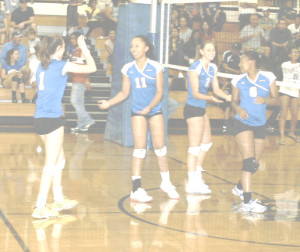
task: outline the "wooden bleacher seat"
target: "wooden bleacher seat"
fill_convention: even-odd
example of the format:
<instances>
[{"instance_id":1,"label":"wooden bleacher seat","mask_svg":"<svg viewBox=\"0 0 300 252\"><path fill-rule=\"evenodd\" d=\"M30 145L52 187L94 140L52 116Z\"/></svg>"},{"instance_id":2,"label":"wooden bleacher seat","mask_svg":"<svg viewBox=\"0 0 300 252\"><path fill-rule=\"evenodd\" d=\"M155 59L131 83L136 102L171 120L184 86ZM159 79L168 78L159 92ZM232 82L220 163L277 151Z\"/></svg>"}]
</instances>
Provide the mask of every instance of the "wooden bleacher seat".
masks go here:
<instances>
[{"instance_id":1,"label":"wooden bleacher seat","mask_svg":"<svg viewBox=\"0 0 300 252\"><path fill-rule=\"evenodd\" d=\"M0 90L0 100L11 100L11 89L1 87ZM34 95L36 91L34 88L25 88L25 94L27 99L32 100ZM17 90L17 99L21 99L20 96L20 92L21 91Z\"/></svg>"}]
</instances>

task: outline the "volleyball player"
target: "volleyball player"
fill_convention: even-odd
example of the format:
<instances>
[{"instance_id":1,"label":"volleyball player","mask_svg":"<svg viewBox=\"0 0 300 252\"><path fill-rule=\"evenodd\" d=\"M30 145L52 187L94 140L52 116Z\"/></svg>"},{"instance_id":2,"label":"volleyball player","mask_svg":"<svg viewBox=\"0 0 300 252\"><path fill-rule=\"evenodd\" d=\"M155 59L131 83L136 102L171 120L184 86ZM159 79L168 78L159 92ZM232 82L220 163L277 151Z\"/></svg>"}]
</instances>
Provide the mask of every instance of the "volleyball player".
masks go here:
<instances>
[{"instance_id":1,"label":"volleyball player","mask_svg":"<svg viewBox=\"0 0 300 252\"><path fill-rule=\"evenodd\" d=\"M41 63L38 67L36 75L38 97L36 101L36 110L34 116L34 125L36 132L40 135L45 147L45 162L41 179L39 191L36 206L33 211L32 217L37 218L43 218L54 217L58 215L58 211L75 207L79 203L75 200L69 200L64 196L61 184L62 174L65 164L65 159L63 147L64 128L63 123L63 113L62 100L67 81L67 72L86 73L90 73L96 71L96 65L85 43L83 35L78 38L78 44L86 61L86 65L79 65L74 63L61 60L65 50L65 44L62 37L55 36L51 37L45 37L42 42L40 54ZM54 203L46 206L48 194L52 184Z\"/></svg>"},{"instance_id":2,"label":"volleyball player","mask_svg":"<svg viewBox=\"0 0 300 252\"><path fill-rule=\"evenodd\" d=\"M184 110L184 117L188 126L188 134L189 144L187 160L188 178L188 182L186 186L186 193L194 193L209 194L211 191L202 178L202 165L207 152L212 146L210 121L206 112L207 101L215 103L221 103L222 101L207 92L210 86L212 85L213 93L227 101L231 101L231 96L222 91L219 86L217 75L217 66L211 62L215 57L216 53L214 43L207 41L199 47L200 59L196 60L191 66L188 71L188 98Z\"/></svg>"},{"instance_id":3,"label":"volleyball player","mask_svg":"<svg viewBox=\"0 0 300 252\"><path fill-rule=\"evenodd\" d=\"M125 64L121 71L122 73L122 90L116 96L109 100L102 100L97 102L100 109L107 109L112 106L125 100L131 91L132 96L131 105L131 118L134 143L134 148L132 162L132 191L130 195L131 200L141 202L148 202L152 201L152 197L148 195L141 185L141 173L143 160L146 154L147 134L148 124L150 129L155 154L156 154L162 180L160 187L171 199L179 199L179 195L170 180L167 156L167 149L164 142L164 121L162 113L162 106L161 102L163 93L163 70L161 65L157 62L153 60L155 57L153 44L146 36L138 36L132 39L130 51L135 61Z\"/></svg>"},{"instance_id":4,"label":"volleyball player","mask_svg":"<svg viewBox=\"0 0 300 252\"><path fill-rule=\"evenodd\" d=\"M298 117L298 109L299 89L290 87L280 86L279 92L280 94L280 104L281 104L279 121L280 137L279 145L285 145L285 126L288 109L290 109L291 119L290 131L287 136L292 139L299 144L300 140L299 137L295 135L295 133ZM289 55L290 61L282 63L283 81L286 82L290 81L293 82L300 82L300 63L298 63L299 54L299 50L296 48L291 48L289 51Z\"/></svg>"},{"instance_id":5,"label":"volleyball player","mask_svg":"<svg viewBox=\"0 0 300 252\"><path fill-rule=\"evenodd\" d=\"M253 212L258 213L267 211L267 207L262 204L257 200L253 200L251 189L252 176L258 169L260 160L264 146L266 131L265 127L266 119L266 105L279 105L278 92L275 81L276 78L274 74L270 72L259 71L258 67L260 59L259 55L255 51L244 52L241 58L240 66L242 74L236 77L232 81L233 88L232 99L232 107L236 113L233 127L233 131L237 144L242 156L243 162L240 182L233 188L232 193L237 196L241 197L243 201L240 208L241 212Z\"/></svg>"}]
</instances>

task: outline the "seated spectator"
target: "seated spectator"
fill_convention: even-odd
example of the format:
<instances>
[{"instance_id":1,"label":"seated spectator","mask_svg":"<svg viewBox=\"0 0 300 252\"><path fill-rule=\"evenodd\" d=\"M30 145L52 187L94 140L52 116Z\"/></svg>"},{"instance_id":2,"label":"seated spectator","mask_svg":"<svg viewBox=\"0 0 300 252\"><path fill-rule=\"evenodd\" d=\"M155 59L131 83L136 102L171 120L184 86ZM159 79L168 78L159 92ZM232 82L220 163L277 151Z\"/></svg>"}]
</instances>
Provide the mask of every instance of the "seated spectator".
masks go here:
<instances>
[{"instance_id":1,"label":"seated spectator","mask_svg":"<svg viewBox=\"0 0 300 252\"><path fill-rule=\"evenodd\" d=\"M19 0L4 0L5 9L8 13L12 13L15 9L19 7Z\"/></svg>"},{"instance_id":2,"label":"seated spectator","mask_svg":"<svg viewBox=\"0 0 300 252\"><path fill-rule=\"evenodd\" d=\"M67 7L66 24L66 33L68 34L70 29L74 28L73 29L74 31L78 29L79 25L78 16L78 6L82 5L82 4L81 0L69 0L69 3Z\"/></svg>"},{"instance_id":3,"label":"seated spectator","mask_svg":"<svg viewBox=\"0 0 300 252\"><path fill-rule=\"evenodd\" d=\"M240 41L242 44L243 51L256 50L254 51L261 52L262 48L262 42L264 42L264 31L258 24L258 15L256 14L251 14L250 19L250 24L245 26L240 32Z\"/></svg>"},{"instance_id":4,"label":"seated spectator","mask_svg":"<svg viewBox=\"0 0 300 252\"><path fill-rule=\"evenodd\" d=\"M183 40L179 38L179 30L176 28L172 28L170 41L169 48L169 63L171 64L184 66L188 65L188 64L184 58L184 52L183 50L184 46L184 42Z\"/></svg>"},{"instance_id":5,"label":"seated spectator","mask_svg":"<svg viewBox=\"0 0 300 252\"><path fill-rule=\"evenodd\" d=\"M27 83L29 78L30 72L29 68L26 66L27 60L28 51L27 47L23 44L21 44L22 36L22 34L18 31L13 31L11 41L3 45L1 52L0 58L2 64L5 64L5 59L7 52L11 49L17 49L19 53L19 56L17 61L16 64L18 68L23 75L23 78L25 82L26 85Z\"/></svg>"},{"instance_id":6,"label":"seated spectator","mask_svg":"<svg viewBox=\"0 0 300 252\"><path fill-rule=\"evenodd\" d=\"M270 45L267 45L263 46L263 51L261 55L260 69L267 71L274 72L274 63L272 59L271 58L271 49Z\"/></svg>"},{"instance_id":7,"label":"seated spectator","mask_svg":"<svg viewBox=\"0 0 300 252\"><path fill-rule=\"evenodd\" d=\"M277 62L278 60L277 58L282 51L287 52L287 46L289 42L292 38L292 35L290 31L287 27L287 23L285 19L280 19L278 22L277 26L271 30L270 36L271 50L271 58Z\"/></svg>"},{"instance_id":8,"label":"seated spectator","mask_svg":"<svg viewBox=\"0 0 300 252\"><path fill-rule=\"evenodd\" d=\"M292 42L298 47L300 47L300 14L297 14L295 20L295 22L289 25L288 28L291 32L292 36Z\"/></svg>"},{"instance_id":9,"label":"seated spectator","mask_svg":"<svg viewBox=\"0 0 300 252\"><path fill-rule=\"evenodd\" d=\"M173 27L178 28L179 28L179 13L178 9L173 7L172 10L171 18L170 23L171 30Z\"/></svg>"},{"instance_id":10,"label":"seated spectator","mask_svg":"<svg viewBox=\"0 0 300 252\"><path fill-rule=\"evenodd\" d=\"M264 34L265 42L268 43L270 39L270 33L272 28L276 27L276 21L274 19L270 18L270 11L269 7L265 7L264 9L263 7L263 17L259 18L258 23L259 26L264 30Z\"/></svg>"},{"instance_id":11,"label":"seated spectator","mask_svg":"<svg viewBox=\"0 0 300 252\"><path fill-rule=\"evenodd\" d=\"M28 42L28 47L29 53L28 57L30 57L30 56L35 54L35 48L36 46L40 46L41 45L41 41L37 36L36 32L33 28L29 28L27 32Z\"/></svg>"},{"instance_id":12,"label":"seated spectator","mask_svg":"<svg viewBox=\"0 0 300 252\"><path fill-rule=\"evenodd\" d=\"M183 49L184 51L185 58L189 63L190 64L194 61L196 53L196 49L197 45L201 44L202 42L201 34L199 30L193 30L190 40L185 44Z\"/></svg>"},{"instance_id":13,"label":"seated spectator","mask_svg":"<svg viewBox=\"0 0 300 252\"><path fill-rule=\"evenodd\" d=\"M103 12L102 13L98 7L97 9L97 0L89 0L88 6L86 10L87 17L88 23L87 21L87 25L89 29L86 35L86 38L89 38L90 35L93 30L99 27L101 27L103 30L104 31L103 23L105 19L105 16Z\"/></svg>"},{"instance_id":14,"label":"seated spectator","mask_svg":"<svg viewBox=\"0 0 300 252\"><path fill-rule=\"evenodd\" d=\"M180 20L179 37L179 38L183 40L185 44L188 40L189 42L190 36L191 38L192 31L187 25L187 19L185 17L181 17Z\"/></svg>"},{"instance_id":15,"label":"seated spectator","mask_svg":"<svg viewBox=\"0 0 300 252\"><path fill-rule=\"evenodd\" d=\"M105 41L104 46L108 56L107 57L107 62L111 64L112 64L113 58L114 45L116 36L116 34L115 30L111 30L109 33L109 39Z\"/></svg>"},{"instance_id":16,"label":"seated spectator","mask_svg":"<svg viewBox=\"0 0 300 252\"><path fill-rule=\"evenodd\" d=\"M203 4L205 19L210 25L214 30L218 32L222 30L224 23L225 25L226 19L226 14L221 10L219 2L208 2Z\"/></svg>"},{"instance_id":17,"label":"seated spectator","mask_svg":"<svg viewBox=\"0 0 300 252\"><path fill-rule=\"evenodd\" d=\"M23 33L21 34L26 34L28 28L31 27L35 30L36 30L36 26L34 12L32 7L28 7L27 4L27 0L19 0L19 7L12 12L11 19L11 26L13 29L17 29L21 31Z\"/></svg>"},{"instance_id":18,"label":"seated spectator","mask_svg":"<svg viewBox=\"0 0 300 252\"><path fill-rule=\"evenodd\" d=\"M1 77L3 81L3 87L11 89L12 93L12 100L13 104L18 102L16 95L16 91L18 87L19 87L21 95L22 103L28 103L28 101L25 97L25 86L24 82L23 75L20 71L20 67L17 63L17 62L19 58L19 51L16 49L10 49L7 53L3 63L2 62L1 71Z\"/></svg>"},{"instance_id":19,"label":"seated spectator","mask_svg":"<svg viewBox=\"0 0 300 252\"><path fill-rule=\"evenodd\" d=\"M239 0L239 8L238 13L239 11L240 30L242 30L245 26L250 24L250 16L255 13L258 5L257 4L257 0Z\"/></svg>"},{"instance_id":20,"label":"seated spectator","mask_svg":"<svg viewBox=\"0 0 300 252\"><path fill-rule=\"evenodd\" d=\"M287 23L288 24L292 23L292 22L296 17L297 13L295 9L293 7L293 1L291 0L285 0L281 2L284 2L283 6L281 6L278 12L278 20L282 19L286 19Z\"/></svg>"},{"instance_id":21,"label":"seated spectator","mask_svg":"<svg viewBox=\"0 0 300 252\"><path fill-rule=\"evenodd\" d=\"M0 2L0 44L4 44L5 42L8 38L8 21L6 12L1 8L2 6L2 2Z\"/></svg>"},{"instance_id":22,"label":"seated spectator","mask_svg":"<svg viewBox=\"0 0 300 252\"><path fill-rule=\"evenodd\" d=\"M210 22L204 21L203 20L202 27L202 38L203 42L207 41L211 41L213 44L215 41L215 33L212 27L209 23Z\"/></svg>"},{"instance_id":23,"label":"seated spectator","mask_svg":"<svg viewBox=\"0 0 300 252\"><path fill-rule=\"evenodd\" d=\"M240 65L239 67L240 62L240 58L242 54L241 51L241 44L239 43L235 43L233 44L232 45L231 50L224 52L223 56L222 65L220 71L223 71L227 73L234 74L240 74Z\"/></svg>"},{"instance_id":24,"label":"seated spectator","mask_svg":"<svg viewBox=\"0 0 300 252\"><path fill-rule=\"evenodd\" d=\"M105 16L106 16L104 28L105 36L107 36L111 30L116 30L117 23L118 19L118 13L119 7L122 2L122 0L112 0L110 4L106 5L104 12Z\"/></svg>"}]
</instances>

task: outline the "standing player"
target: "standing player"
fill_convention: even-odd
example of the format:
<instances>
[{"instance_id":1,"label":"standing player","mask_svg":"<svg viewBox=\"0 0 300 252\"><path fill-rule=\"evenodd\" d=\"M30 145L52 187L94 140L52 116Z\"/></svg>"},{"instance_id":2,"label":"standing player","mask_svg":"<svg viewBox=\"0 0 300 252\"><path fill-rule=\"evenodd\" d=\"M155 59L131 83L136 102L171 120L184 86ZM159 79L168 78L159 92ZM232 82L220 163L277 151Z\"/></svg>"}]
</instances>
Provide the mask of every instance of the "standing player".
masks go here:
<instances>
[{"instance_id":1,"label":"standing player","mask_svg":"<svg viewBox=\"0 0 300 252\"><path fill-rule=\"evenodd\" d=\"M279 90L280 96L280 104L281 104L279 121L280 137L279 145L285 145L285 126L288 109L290 109L291 119L290 131L287 136L292 139L299 144L300 140L295 134L298 117L298 109L299 89L297 88L287 87L281 86ZM299 53L298 48L290 48L289 55L290 61L285 62L282 64L283 80L285 82L300 82L300 63L298 63Z\"/></svg>"},{"instance_id":2,"label":"standing player","mask_svg":"<svg viewBox=\"0 0 300 252\"><path fill-rule=\"evenodd\" d=\"M43 170L36 206L32 214L33 218L45 218L57 216L60 210L73 208L79 203L75 200L69 200L63 194L61 183L62 175L62 171L65 165L65 158L63 148L63 141L64 133L62 99L65 89L67 81L67 72L86 73L90 73L96 71L96 65L85 43L83 35L78 38L78 45L82 52L83 57L86 61L86 65L79 65L74 63L61 60L65 50L65 44L62 37L44 37L42 44L40 54L41 63L38 67L36 75L38 97L36 101L36 109L34 117L34 126L44 143L45 147L45 164ZM47 198L52 183L54 203L46 207Z\"/></svg>"},{"instance_id":3,"label":"standing player","mask_svg":"<svg viewBox=\"0 0 300 252\"><path fill-rule=\"evenodd\" d=\"M188 182L186 186L186 193L201 193L206 194L211 193L211 191L202 179L202 165L207 152L212 145L211 138L211 129L209 119L206 110L207 101L218 103L223 102L214 96L208 95L207 91L212 83L213 92L218 96L228 101L231 101L231 95L228 95L220 89L217 77L217 66L211 62L215 57L216 53L214 44L208 40L200 46L200 53L202 57L194 62L188 70L188 98L184 110L184 117L188 126L188 134L189 144L187 160L188 176Z\"/></svg>"},{"instance_id":4,"label":"standing player","mask_svg":"<svg viewBox=\"0 0 300 252\"><path fill-rule=\"evenodd\" d=\"M157 62L153 60L155 57L153 44L146 36L138 36L132 39L130 51L135 61L125 64L121 71L123 76L122 85L122 90L114 97L108 101L102 100L98 102L99 109L107 109L112 106L125 100L131 91L132 96L131 107L131 118L134 143L134 147L132 163L132 191L130 196L131 200L141 202L148 202L152 201L152 197L148 195L141 185L141 173L143 160L146 154L147 132L148 124L150 129L155 153L157 157L159 167L161 172L162 181L160 188L167 193L170 198L175 199L179 199L179 195L170 180L167 156L167 149L164 142L164 122L162 112L162 106L161 101L163 93L163 70L161 65Z\"/></svg>"},{"instance_id":5,"label":"standing player","mask_svg":"<svg viewBox=\"0 0 300 252\"><path fill-rule=\"evenodd\" d=\"M233 188L232 193L237 196L240 196L243 200L240 210L244 212L254 212L259 213L267 210L266 206L261 204L256 200L252 200L251 183L252 175L257 171L264 146L266 132L265 128L266 118L266 105L279 105L278 93L275 81L276 77L273 73L269 72L260 71L257 69L260 59L259 55L253 51L249 51L242 55L240 64L241 70L244 74L238 76L232 80L233 87L232 100L232 107L236 113L234 122L233 131L237 144L242 156L243 162L241 178L240 182Z\"/></svg>"}]
</instances>

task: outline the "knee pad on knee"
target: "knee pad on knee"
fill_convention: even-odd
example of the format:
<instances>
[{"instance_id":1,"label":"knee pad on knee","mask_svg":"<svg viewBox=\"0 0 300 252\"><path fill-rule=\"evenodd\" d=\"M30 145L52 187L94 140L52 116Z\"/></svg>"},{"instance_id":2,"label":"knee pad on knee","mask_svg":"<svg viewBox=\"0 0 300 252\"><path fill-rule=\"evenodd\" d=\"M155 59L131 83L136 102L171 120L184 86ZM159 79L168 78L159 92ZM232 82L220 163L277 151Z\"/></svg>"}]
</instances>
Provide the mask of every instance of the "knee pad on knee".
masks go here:
<instances>
[{"instance_id":1,"label":"knee pad on knee","mask_svg":"<svg viewBox=\"0 0 300 252\"><path fill-rule=\"evenodd\" d=\"M167 149L165 145L163 148L154 150L155 153L157 157L161 157L166 155L167 153Z\"/></svg>"},{"instance_id":2,"label":"knee pad on knee","mask_svg":"<svg viewBox=\"0 0 300 252\"><path fill-rule=\"evenodd\" d=\"M66 160L62 160L60 161L59 161L57 165L57 169L63 170L65 166Z\"/></svg>"},{"instance_id":3,"label":"knee pad on knee","mask_svg":"<svg viewBox=\"0 0 300 252\"><path fill-rule=\"evenodd\" d=\"M242 171L244 171L249 172L253 174L257 171L258 167L258 164L257 166L255 158L247 158L249 159L245 159L243 160L243 164Z\"/></svg>"},{"instance_id":4,"label":"knee pad on knee","mask_svg":"<svg viewBox=\"0 0 300 252\"><path fill-rule=\"evenodd\" d=\"M197 146L193 147L189 147L188 149L188 153L193 154L191 155L198 156L199 155L201 147L200 146Z\"/></svg>"},{"instance_id":5,"label":"knee pad on knee","mask_svg":"<svg viewBox=\"0 0 300 252\"><path fill-rule=\"evenodd\" d=\"M206 143L201 143L200 148L201 150L206 152L211 148L212 144L212 142L208 143L204 144Z\"/></svg>"},{"instance_id":6,"label":"knee pad on knee","mask_svg":"<svg viewBox=\"0 0 300 252\"><path fill-rule=\"evenodd\" d=\"M146 153L146 149L134 149L133 153L133 157L137 158L141 158L141 159L145 158Z\"/></svg>"}]
</instances>

